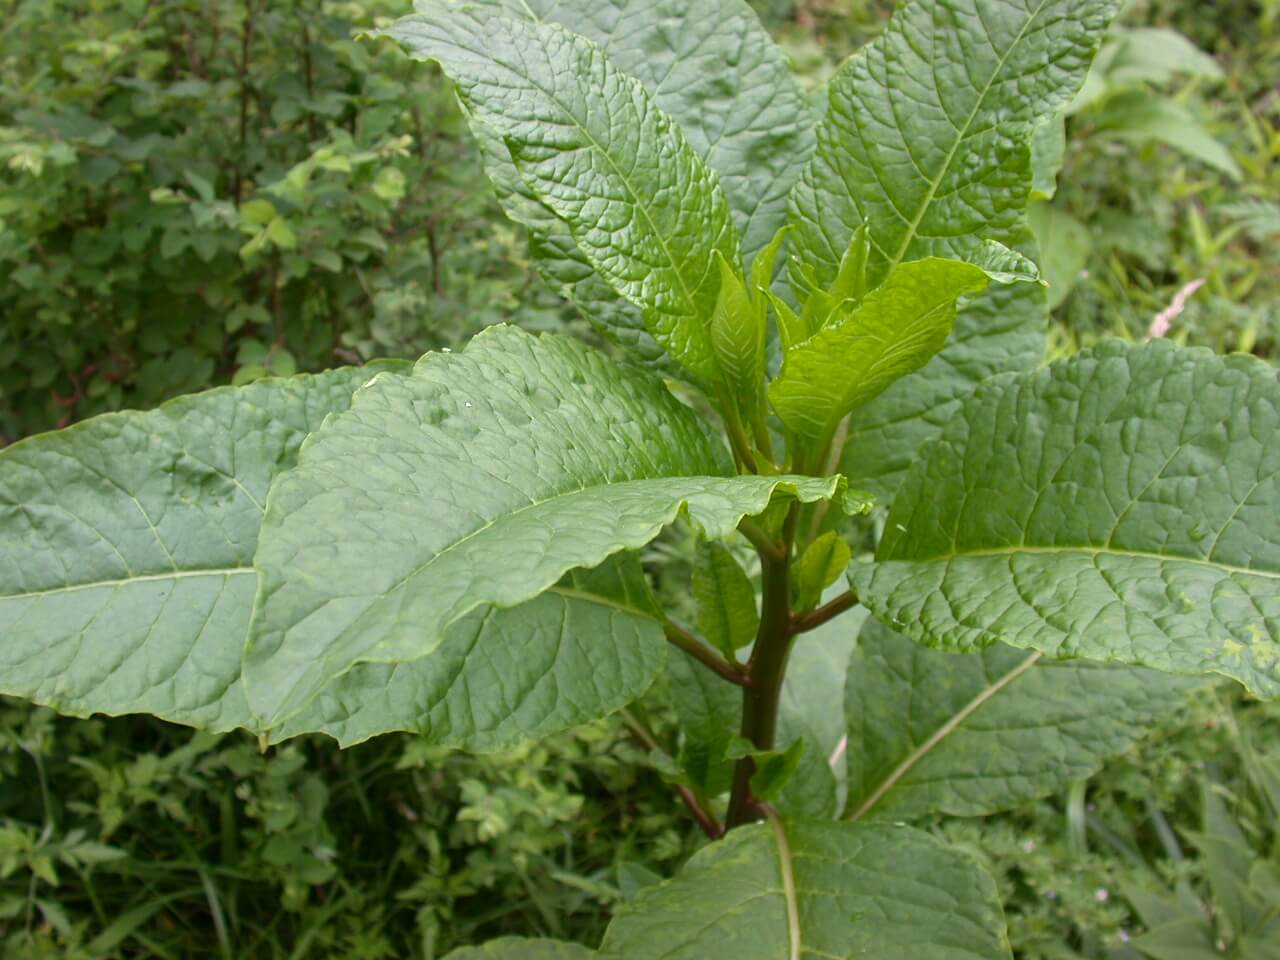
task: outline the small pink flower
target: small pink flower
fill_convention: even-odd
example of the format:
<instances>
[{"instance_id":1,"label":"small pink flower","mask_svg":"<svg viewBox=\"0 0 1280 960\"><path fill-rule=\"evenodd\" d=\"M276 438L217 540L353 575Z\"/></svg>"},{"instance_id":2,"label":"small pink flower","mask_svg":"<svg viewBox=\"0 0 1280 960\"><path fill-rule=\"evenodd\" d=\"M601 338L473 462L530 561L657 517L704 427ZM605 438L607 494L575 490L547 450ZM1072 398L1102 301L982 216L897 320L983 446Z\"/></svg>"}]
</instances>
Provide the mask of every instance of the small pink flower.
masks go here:
<instances>
[{"instance_id":1,"label":"small pink flower","mask_svg":"<svg viewBox=\"0 0 1280 960\"><path fill-rule=\"evenodd\" d=\"M1163 338L1169 331L1172 321L1178 317L1183 311L1189 298L1205 284L1206 279L1202 277L1193 280L1182 287L1175 295L1171 303L1153 318L1148 331L1148 339Z\"/></svg>"}]
</instances>

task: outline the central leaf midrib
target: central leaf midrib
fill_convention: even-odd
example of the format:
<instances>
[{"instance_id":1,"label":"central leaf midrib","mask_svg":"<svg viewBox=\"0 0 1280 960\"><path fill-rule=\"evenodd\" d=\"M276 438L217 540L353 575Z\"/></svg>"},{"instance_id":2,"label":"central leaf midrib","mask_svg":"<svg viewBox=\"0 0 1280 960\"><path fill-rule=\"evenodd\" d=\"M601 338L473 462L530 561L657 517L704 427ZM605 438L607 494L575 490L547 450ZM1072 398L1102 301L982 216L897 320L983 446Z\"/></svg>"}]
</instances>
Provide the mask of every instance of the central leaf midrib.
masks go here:
<instances>
[{"instance_id":1,"label":"central leaf midrib","mask_svg":"<svg viewBox=\"0 0 1280 960\"><path fill-rule=\"evenodd\" d=\"M257 573L252 566L230 567L183 570L174 570L153 574L145 574L121 578L106 579L65 585L36 591L0 595L0 601L31 599L105 587L125 587L136 583L159 582L168 580L189 579L204 577L225 577Z\"/></svg>"},{"instance_id":2,"label":"central leaf midrib","mask_svg":"<svg viewBox=\"0 0 1280 960\"><path fill-rule=\"evenodd\" d=\"M1010 547L968 550L922 558L890 558L883 562L903 562L919 564L948 562L957 559L964 559L1009 556L1024 554L1032 555L1079 554L1094 556L1102 555L1194 564L1224 571L1230 574L1240 574L1280 580L1280 571L1260 570L1212 561L1207 559L1145 551L1074 545L1070 546L1041 546L1019 545Z\"/></svg>"},{"instance_id":3,"label":"central leaf midrib","mask_svg":"<svg viewBox=\"0 0 1280 960\"><path fill-rule=\"evenodd\" d=\"M967 139L968 131L996 80L1001 74L1010 57L1023 40L1030 26L1041 14L1051 0L1042 0L1035 10L1030 14L991 74L962 128L957 130L957 136L936 178L929 182L928 190L895 256L889 264L889 269L901 262L910 244L917 234L918 228L935 197L938 188L949 170L960 147Z\"/></svg>"}]
</instances>

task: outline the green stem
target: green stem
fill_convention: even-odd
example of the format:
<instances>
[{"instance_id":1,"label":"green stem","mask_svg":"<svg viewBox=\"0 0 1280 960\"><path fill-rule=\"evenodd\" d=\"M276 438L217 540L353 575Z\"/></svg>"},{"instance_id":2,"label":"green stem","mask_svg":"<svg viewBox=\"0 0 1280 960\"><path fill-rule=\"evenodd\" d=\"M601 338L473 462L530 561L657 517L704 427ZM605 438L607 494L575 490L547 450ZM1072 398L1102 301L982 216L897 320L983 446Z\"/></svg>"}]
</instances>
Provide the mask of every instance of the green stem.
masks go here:
<instances>
[{"instance_id":1,"label":"green stem","mask_svg":"<svg viewBox=\"0 0 1280 960\"><path fill-rule=\"evenodd\" d=\"M726 396L721 398L721 405L726 430L734 455L740 466L750 473L759 473L756 461L751 449L751 445L744 428L736 406L731 398Z\"/></svg>"},{"instance_id":2,"label":"green stem","mask_svg":"<svg viewBox=\"0 0 1280 960\"><path fill-rule=\"evenodd\" d=\"M741 733L757 750L770 751L774 746L781 691L792 635L790 564L798 512L794 504L784 523L780 553L761 553L762 573L762 604L760 625L748 669L749 684L744 688ZM751 780L755 770L754 759L747 757L737 760L726 825L730 828L757 820L764 814L763 808L751 792Z\"/></svg>"}]
</instances>

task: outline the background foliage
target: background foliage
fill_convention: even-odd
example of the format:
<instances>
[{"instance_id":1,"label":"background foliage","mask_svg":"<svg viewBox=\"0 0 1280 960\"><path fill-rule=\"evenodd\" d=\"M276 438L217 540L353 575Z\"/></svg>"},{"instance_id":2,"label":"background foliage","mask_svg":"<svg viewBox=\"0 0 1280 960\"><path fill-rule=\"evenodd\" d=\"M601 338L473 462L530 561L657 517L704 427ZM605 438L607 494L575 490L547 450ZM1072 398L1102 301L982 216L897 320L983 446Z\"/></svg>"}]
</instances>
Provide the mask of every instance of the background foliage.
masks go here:
<instances>
[{"instance_id":1,"label":"background foliage","mask_svg":"<svg viewBox=\"0 0 1280 960\"><path fill-rule=\"evenodd\" d=\"M352 31L406 11L402 0L14 0L0 32L0 443L112 408L147 405L207 385L447 346L517 310L524 327L583 326L528 269L522 234L499 214L450 95L436 72ZM673 870L697 843L661 774L678 748L672 699L660 688L634 708L660 743L638 739L629 713L506 756L468 757L392 736L341 753L317 737L261 753L249 738L204 736L147 719L72 721L20 704L0 705L0 952L12 957L440 957L454 945L513 931L595 941L612 904ZM1280 348L1280 275L1268 253L1280 235L1280 3L1150 0L1130 4L1125 27L1180 33L1117 34L1069 121L1060 187L1036 213L1055 296L1054 352L1069 352L1108 333L1140 339L1180 291L1201 280L1167 333L1178 340L1276 357ZM933 824L986 860L1003 885L1016 950L1022 958L1275 957L1241 941L1244 902L1280 903L1280 709L1209 688L1191 710L1088 783L1000 818ZM889 0L757 0L755 6L814 85L888 20ZM644 557L673 610L688 593L687 554L676 530Z\"/></svg>"}]
</instances>

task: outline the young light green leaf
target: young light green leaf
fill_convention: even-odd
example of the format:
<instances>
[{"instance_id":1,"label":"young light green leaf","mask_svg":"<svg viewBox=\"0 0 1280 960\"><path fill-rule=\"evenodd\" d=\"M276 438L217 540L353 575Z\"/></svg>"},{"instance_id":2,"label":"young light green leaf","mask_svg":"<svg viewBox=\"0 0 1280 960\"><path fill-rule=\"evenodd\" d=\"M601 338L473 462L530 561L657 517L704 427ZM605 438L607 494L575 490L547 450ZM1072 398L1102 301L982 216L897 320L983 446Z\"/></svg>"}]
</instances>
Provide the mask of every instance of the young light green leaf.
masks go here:
<instances>
[{"instance_id":1,"label":"young light green leaf","mask_svg":"<svg viewBox=\"0 0 1280 960\"><path fill-rule=\"evenodd\" d=\"M855 565L851 572L859 597L877 617L919 642L956 651L979 649L997 642L1041 651L1051 657L1113 660L1185 674L1215 673L1237 679L1259 696L1280 696L1280 442L1280 379L1275 368L1247 355L1223 357L1158 341L1138 347L1110 341L1037 373L993 379L975 392L911 470L892 508L875 564Z\"/></svg>"},{"instance_id":2,"label":"young light green leaf","mask_svg":"<svg viewBox=\"0 0 1280 960\"><path fill-rule=\"evenodd\" d=\"M1048 794L1093 775L1109 757L1127 750L1152 724L1181 710L1189 692L1204 682L1140 668L1079 661L1056 661L1001 645L970 654L943 653L916 644L874 620L866 622L849 665L846 699L849 815L894 820L933 815L984 816Z\"/></svg>"},{"instance_id":3,"label":"young light green leaf","mask_svg":"<svg viewBox=\"0 0 1280 960\"><path fill-rule=\"evenodd\" d=\"M247 632L256 579L252 563L268 487L274 477L292 466L303 439L329 415L346 409L354 390L375 375L370 368L346 368L319 375L271 380L179 398L152 411L106 414L57 432L37 436L0 450L0 632L5 638L0 657L0 693L25 697L70 714L149 712L171 721L223 730L250 723L240 681L240 654Z\"/></svg>"},{"instance_id":4,"label":"young light green leaf","mask_svg":"<svg viewBox=\"0 0 1280 960\"><path fill-rule=\"evenodd\" d=\"M1032 177L1029 145L1033 124L1062 108L1080 86L1106 26L1118 5L1116 0L959 0L946 4L903 4L882 36L850 58L829 82L829 109L818 129L818 146L790 201L793 243L801 261L814 264L820 284L830 285L856 228L867 225L872 246L867 285L874 288L902 261L932 257L968 258L975 238L987 238L1011 245L1018 240Z\"/></svg>"},{"instance_id":5,"label":"young light green leaf","mask_svg":"<svg viewBox=\"0 0 1280 960\"><path fill-rule=\"evenodd\" d=\"M732 264L740 260L737 234L717 176L687 142L678 125L658 107L641 82L613 67L598 45L558 25L504 17L440 1L422 7L427 12L398 21L389 32L418 57L437 60L454 81L467 111L500 136L528 188L539 201L567 225L580 252L603 279L642 311L647 330L686 369L711 382L720 378L708 327L716 302L718 279L713 259L717 252Z\"/></svg>"},{"instance_id":6,"label":"young light green leaf","mask_svg":"<svg viewBox=\"0 0 1280 960\"><path fill-rule=\"evenodd\" d=\"M737 404L740 410L752 411L756 408L764 377L766 316L748 294L737 271L717 252L715 257L720 278L720 286L711 320L710 338L715 358L728 394L724 402Z\"/></svg>"},{"instance_id":7,"label":"young light green leaf","mask_svg":"<svg viewBox=\"0 0 1280 960\"><path fill-rule=\"evenodd\" d=\"M732 659L736 651L752 643L758 628L759 620L754 589L745 571L730 551L718 542L710 541L700 547L693 570L691 587L696 606L696 620L699 631L710 644Z\"/></svg>"},{"instance_id":8,"label":"young light green leaf","mask_svg":"<svg viewBox=\"0 0 1280 960\"><path fill-rule=\"evenodd\" d=\"M1044 360L1048 314L1045 289L1038 284L1017 283L1008 285L992 284L982 293L968 299L957 315L954 331L946 346L921 369L902 378L850 415L849 441L841 458L841 472L849 478L851 485L869 490L884 502L891 501L899 483L927 440L937 435L969 394L982 381L998 373L1037 369Z\"/></svg>"},{"instance_id":9,"label":"young light green leaf","mask_svg":"<svg viewBox=\"0 0 1280 960\"><path fill-rule=\"evenodd\" d=\"M766 291L766 295L777 319L779 335L784 352L789 351L809 337L808 329L804 322L785 301L770 291Z\"/></svg>"},{"instance_id":10,"label":"young light green leaf","mask_svg":"<svg viewBox=\"0 0 1280 960\"><path fill-rule=\"evenodd\" d=\"M816 606L824 589L834 583L843 574L851 559L851 550L848 543L835 531L828 531L809 544L796 563L793 576L795 595L794 609L798 613L808 612Z\"/></svg>"},{"instance_id":11,"label":"young light green leaf","mask_svg":"<svg viewBox=\"0 0 1280 960\"><path fill-rule=\"evenodd\" d=\"M246 651L246 682L251 705L274 726L305 707L323 687L359 662L394 663L418 659L438 647L448 626L481 605L514 606L539 595L574 567L593 567L615 553L643 546L682 512L710 538L729 536L743 517L763 512L775 495L809 502L841 493L839 479L736 476L724 449L710 438L699 418L670 394L661 381L561 336L534 337L509 326L494 326L472 340L463 354L430 354L406 377L377 382L360 394L349 412L328 421L307 445L299 465L272 488L255 563L261 573L252 636Z\"/></svg>"},{"instance_id":12,"label":"young light green leaf","mask_svg":"<svg viewBox=\"0 0 1280 960\"><path fill-rule=\"evenodd\" d=\"M769 386L768 395L774 410L786 425L802 436L817 439L830 437L840 419L887 388L895 380L923 366L945 343L955 319L957 298L984 289L989 277L981 268L961 261L930 258L901 264L882 285L871 292L854 311L785 353L781 373Z\"/></svg>"},{"instance_id":13,"label":"young light green leaf","mask_svg":"<svg viewBox=\"0 0 1280 960\"><path fill-rule=\"evenodd\" d=\"M813 957L875 957L879 960L955 960L962 957L995 960L1012 957L993 880L967 856L909 827L786 819L741 828L695 855L676 878L646 889L618 910L598 951L603 960L789 960Z\"/></svg>"},{"instance_id":14,"label":"young light green leaf","mask_svg":"<svg viewBox=\"0 0 1280 960\"><path fill-rule=\"evenodd\" d=\"M789 232L789 226L785 225L778 229L771 241L752 260L749 273L752 298L763 312L767 306L765 296L772 287L777 260Z\"/></svg>"},{"instance_id":15,"label":"young light green leaf","mask_svg":"<svg viewBox=\"0 0 1280 960\"><path fill-rule=\"evenodd\" d=\"M429 656L398 664L360 663L334 681L302 711L273 733L273 742L310 732L326 733L345 747L387 732L408 731L431 742L480 753L505 750L608 715L644 694L666 661L667 645L657 611L636 559L631 554L590 571L574 570L544 594L512 608L479 607L448 629L439 648Z\"/></svg>"}]
</instances>

